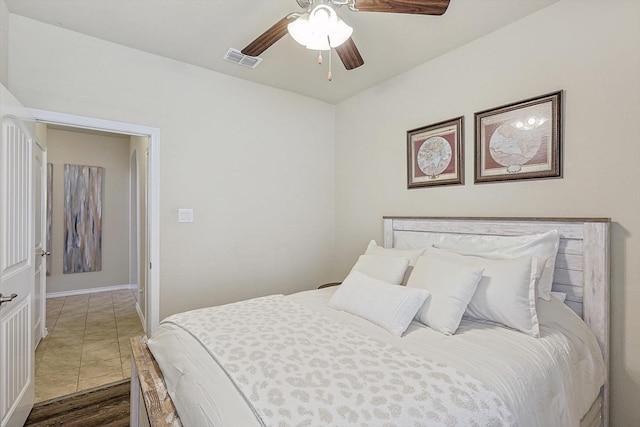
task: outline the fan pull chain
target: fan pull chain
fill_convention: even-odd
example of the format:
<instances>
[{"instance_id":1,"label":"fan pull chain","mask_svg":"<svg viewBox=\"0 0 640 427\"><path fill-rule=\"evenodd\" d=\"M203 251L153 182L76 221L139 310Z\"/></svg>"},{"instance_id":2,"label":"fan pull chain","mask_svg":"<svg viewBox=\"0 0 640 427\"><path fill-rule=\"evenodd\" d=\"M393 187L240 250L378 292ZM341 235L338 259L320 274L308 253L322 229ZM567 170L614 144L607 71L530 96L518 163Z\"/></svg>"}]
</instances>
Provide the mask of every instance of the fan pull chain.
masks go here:
<instances>
[{"instance_id":1,"label":"fan pull chain","mask_svg":"<svg viewBox=\"0 0 640 427\"><path fill-rule=\"evenodd\" d=\"M327 36L327 43L329 47L329 66L328 77L328 81L332 81L332 52L330 36L328 34Z\"/></svg>"},{"instance_id":2,"label":"fan pull chain","mask_svg":"<svg viewBox=\"0 0 640 427\"><path fill-rule=\"evenodd\" d=\"M329 47L329 66L328 77L328 81L332 81L333 76L332 75L332 53L331 42L328 34L327 37L327 43ZM320 66L323 62L322 52L320 49L318 52L318 57L317 61Z\"/></svg>"}]
</instances>

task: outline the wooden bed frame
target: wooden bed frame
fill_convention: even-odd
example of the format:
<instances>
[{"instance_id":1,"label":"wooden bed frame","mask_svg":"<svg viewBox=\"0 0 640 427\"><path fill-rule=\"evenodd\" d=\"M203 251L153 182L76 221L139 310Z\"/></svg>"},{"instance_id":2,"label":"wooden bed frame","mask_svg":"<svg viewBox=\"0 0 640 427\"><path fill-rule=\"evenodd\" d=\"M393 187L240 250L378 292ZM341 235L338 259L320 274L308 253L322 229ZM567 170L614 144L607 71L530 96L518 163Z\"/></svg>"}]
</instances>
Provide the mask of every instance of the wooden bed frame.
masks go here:
<instances>
[{"instance_id":1,"label":"wooden bed frame","mask_svg":"<svg viewBox=\"0 0 640 427\"><path fill-rule=\"evenodd\" d=\"M555 267L553 289L567 294L566 304L582 318L596 336L604 357L607 377L599 396L581 422L581 427L608 426L609 422L609 259L610 219L604 218L455 218L433 217L384 217L384 247L394 247L394 234L398 231L410 231L434 233L497 235L503 236L541 233L552 230L558 230L560 237L560 245ZM133 356L132 360L131 395L131 426L181 426L179 418L167 391L161 372L146 344L146 337L135 337L131 339Z\"/></svg>"}]
</instances>

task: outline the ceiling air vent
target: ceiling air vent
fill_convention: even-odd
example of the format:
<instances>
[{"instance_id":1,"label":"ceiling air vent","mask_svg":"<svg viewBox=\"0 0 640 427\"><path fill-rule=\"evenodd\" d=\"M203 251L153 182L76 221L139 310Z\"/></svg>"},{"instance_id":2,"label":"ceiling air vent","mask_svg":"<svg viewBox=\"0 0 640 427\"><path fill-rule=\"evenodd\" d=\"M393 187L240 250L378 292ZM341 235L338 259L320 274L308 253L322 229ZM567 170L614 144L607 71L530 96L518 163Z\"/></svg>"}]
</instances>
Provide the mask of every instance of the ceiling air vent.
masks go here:
<instances>
[{"instance_id":1,"label":"ceiling air vent","mask_svg":"<svg viewBox=\"0 0 640 427\"><path fill-rule=\"evenodd\" d=\"M261 62L263 58L248 56L243 54L238 50L230 47L222 59L241 65L251 68L256 68Z\"/></svg>"}]
</instances>

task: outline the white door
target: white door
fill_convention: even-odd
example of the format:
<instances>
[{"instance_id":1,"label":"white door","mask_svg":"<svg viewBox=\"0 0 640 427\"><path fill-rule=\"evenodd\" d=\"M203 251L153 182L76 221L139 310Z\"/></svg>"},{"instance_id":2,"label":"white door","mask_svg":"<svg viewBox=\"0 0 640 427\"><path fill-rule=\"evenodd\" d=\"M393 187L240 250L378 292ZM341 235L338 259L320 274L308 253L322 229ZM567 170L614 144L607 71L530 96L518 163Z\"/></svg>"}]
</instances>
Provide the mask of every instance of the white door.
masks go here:
<instances>
[{"instance_id":1,"label":"white door","mask_svg":"<svg viewBox=\"0 0 640 427\"><path fill-rule=\"evenodd\" d=\"M40 340L46 336L46 302L45 298L46 284L47 257L50 253L46 247L47 237L47 219L46 214L47 202L47 184L46 149L41 146L40 142L36 140L33 146L33 168L35 216L35 256L34 260L35 266L35 271L33 301L33 334L34 348L36 348Z\"/></svg>"},{"instance_id":2,"label":"white door","mask_svg":"<svg viewBox=\"0 0 640 427\"><path fill-rule=\"evenodd\" d=\"M0 270L0 301L4 301L0 306L0 427L17 427L23 425L33 405L34 397L34 352L32 334L32 301L34 289L34 199L32 167L32 149L35 126L28 113L4 86L0 85Z\"/></svg>"}]
</instances>

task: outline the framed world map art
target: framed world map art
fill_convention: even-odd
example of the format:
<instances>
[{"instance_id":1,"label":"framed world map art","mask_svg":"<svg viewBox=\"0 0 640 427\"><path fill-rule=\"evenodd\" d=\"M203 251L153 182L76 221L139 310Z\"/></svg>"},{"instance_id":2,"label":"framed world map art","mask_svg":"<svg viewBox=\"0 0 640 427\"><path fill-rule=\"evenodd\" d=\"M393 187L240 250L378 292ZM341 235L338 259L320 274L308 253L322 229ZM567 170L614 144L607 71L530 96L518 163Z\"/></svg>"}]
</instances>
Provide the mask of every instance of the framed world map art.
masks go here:
<instances>
[{"instance_id":1,"label":"framed world map art","mask_svg":"<svg viewBox=\"0 0 640 427\"><path fill-rule=\"evenodd\" d=\"M464 184L464 178L462 140L463 142L464 116L407 131L407 155L408 189L412 188L451 184Z\"/></svg>"},{"instance_id":2,"label":"framed world map art","mask_svg":"<svg viewBox=\"0 0 640 427\"><path fill-rule=\"evenodd\" d=\"M562 90L542 96L521 101L489 110L475 113L475 182L480 183L498 181L561 177L561 154L562 132L561 118L562 102Z\"/></svg>"}]
</instances>

